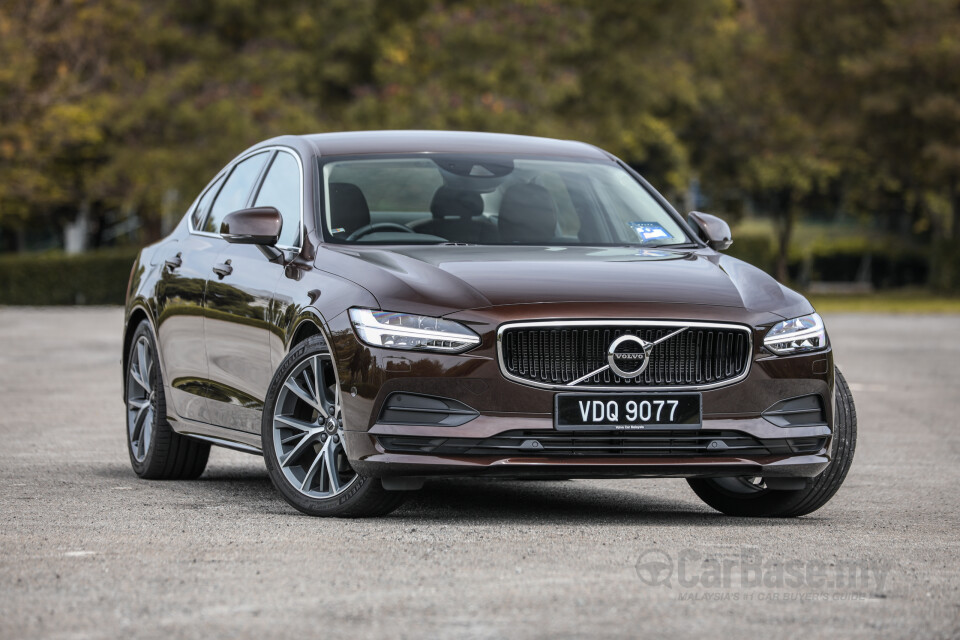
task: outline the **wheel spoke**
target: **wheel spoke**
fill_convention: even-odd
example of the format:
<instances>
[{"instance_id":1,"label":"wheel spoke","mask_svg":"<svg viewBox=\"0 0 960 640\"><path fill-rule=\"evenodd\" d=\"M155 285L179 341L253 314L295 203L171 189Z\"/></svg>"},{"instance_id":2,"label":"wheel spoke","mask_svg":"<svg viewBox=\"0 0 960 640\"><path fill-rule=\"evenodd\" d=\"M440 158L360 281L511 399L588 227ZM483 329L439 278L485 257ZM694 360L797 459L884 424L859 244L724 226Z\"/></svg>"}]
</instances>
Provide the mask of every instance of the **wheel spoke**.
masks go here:
<instances>
[{"instance_id":1,"label":"wheel spoke","mask_svg":"<svg viewBox=\"0 0 960 640\"><path fill-rule=\"evenodd\" d=\"M149 389L144 381L143 381L138 373L131 368L130 373L131 377L135 383L143 389L149 394Z\"/></svg>"},{"instance_id":2,"label":"wheel spoke","mask_svg":"<svg viewBox=\"0 0 960 640\"><path fill-rule=\"evenodd\" d=\"M138 446L141 451L145 451L149 444L152 432L153 422L153 410L149 409L145 417L140 437L138 442Z\"/></svg>"},{"instance_id":3,"label":"wheel spoke","mask_svg":"<svg viewBox=\"0 0 960 640\"><path fill-rule=\"evenodd\" d=\"M337 401L332 404L327 401L325 391L327 386L323 369L324 361L318 356L311 357L311 367L313 375L312 385L317 405L325 418L328 418L334 415L339 402Z\"/></svg>"},{"instance_id":4,"label":"wheel spoke","mask_svg":"<svg viewBox=\"0 0 960 640\"><path fill-rule=\"evenodd\" d=\"M275 424L275 428L292 428L304 432L308 432L316 428L316 424L295 418L291 416L275 415L274 420Z\"/></svg>"},{"instance_id":5,"label":"wheel spoke","mask_svg":"<svg viewBox=\"0 0 960 640\"><path fill-rule=\"evenodd\" d=\"M138 366L138 372L139 378L138 383L142 387L149 393L151 390L148 374L149 370L147 363L147 346L144 340L141 339L137 344Z\"/></svg>"},{"instance_id":6,"label":"wheel spoke","mask_svg":"<svg viewBox=\"0 0 960 640\"><path fill-rule=\"evenodd\" d=\"M311 360L311 365L313 373L313 384L315 391L315 396L317 400L317 405L326 409L324 398L322 382L323 377L321 369L322 364L320 360L316 355ZM325 417L329 417L329 413L324 413Z\"/></svg>"},{"instance_id":7,"label":"wheel spoke","mask_svg":"<svg viewBox=\"0 0 960 640\"><path fill-rule=\"evenodd\" d=\"M134 421L133 428L131 434L131 441L143 440L141 437L146 417L149 412L148 410L149 406L149 402L145 402L139 409Z\"/></svg>"},{"instance_id":8,"label":"wheel spoke","mask_svg":"<svg viewBox=\"0 0 960 640\"><path fill-rule=\"evenodd\" d=\"M288 437L281 440L281 445L286 445L292 442L294 442L305 436L307 434L304 432L300 432Z\"/></svg>"},{"instance_id":9,"label":"wheel spoke","mask_svg":"<svg viewBox=\"0 0 960 640\"><path fill-rule=\"evenodd\" d=\"M292 378L291 378L286 381L285 387L306 403L321 413L324 417L328 417L326 410L320 405L316 401L311 393L304 389Z\"/></svg>"},{"instance_id":10,"label":"wheel spoke","mask_svg":"<svg viewBox=\"0 0 960 640\"><path fill-rule=\"evenodd\" d=\"M342 410L341 391L338 384L334 383L335 398L335 402L332 413L334 418L339 419Z\"/></svg>"},{"instance_id":11,"label":"wheel spoke","mask_svg":"<svg viewBox=\"0 0 960 640\"><path fill-rule=\"evenodd\" d=\"M336 466L336 451L337 447L331 443L324 450L322 454L325 459L325 466L329 482L330 492L334 494L340 491L341 487Z\"/></svg>"},{"instance_id":12,"label":"wheel spoke","mask_svg":"<svg viewBox=\"0 0 960 640\"><path fill-rule=\"evenodd\" d=\"M323 465L325 458L325 453L328 447L324 447L324 449L317 455L307 471L307 472L301 485L301 491L306 492L309 490L320 466Z\"/></svg>"},{"instance_id":13,"label":"wheel spoke","mask_svg":"<svg viewBox=\"0 0 960 640\"><path fill-rule=\"evenodd\" d=\"M308 369L304 369L302 373L306 389L313 401L315 405L319 404L318 396L314 382L314 377Z\"/></svg>"},{"instance_id":14,"label":"wheel spoke","mask_svg":"<svg viewBox=\"0 0 960 640\"><path fill-rule=\"evenodd\" d=\"M310 433L300 440L286 456L281 463L281 467L289 467L297 458L301 456L308 446L314 442L316 438L316 434Z\"/></svg>"}]
</instances>

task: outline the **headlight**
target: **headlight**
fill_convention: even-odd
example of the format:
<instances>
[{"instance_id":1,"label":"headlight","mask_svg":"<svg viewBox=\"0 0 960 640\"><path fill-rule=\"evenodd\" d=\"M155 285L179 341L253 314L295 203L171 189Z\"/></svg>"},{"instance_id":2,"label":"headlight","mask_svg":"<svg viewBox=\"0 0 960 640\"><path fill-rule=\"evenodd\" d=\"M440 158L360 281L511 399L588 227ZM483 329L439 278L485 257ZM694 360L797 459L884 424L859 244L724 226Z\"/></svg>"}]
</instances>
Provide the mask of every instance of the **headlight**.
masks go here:
<instances>
[{"instance_id":1,"label":"headlight","mask_svg":"<svg viewBox=\"0 0 960 640\"><path fill-rule=\"evenodd\" d=\"M816 312L809 315L780 322L771 328L764 339L764 346L776 355L787 355L824 349L827 345L827 337L822 319Z\"/></svg>"},{"instance_id":2,"label":"headlight","mask_svg":"<svg viewBox=\"0 0 960 640\"><path fill-rule=\"evenodd\" d=\"M363 342L371 346L395 349L432 351L452 353L459 353L480 344L480 338L471 330L457 322L441 318L383 311L353 308L349 310L350 319L358 335Z\"/></svg>"}]
</instances>

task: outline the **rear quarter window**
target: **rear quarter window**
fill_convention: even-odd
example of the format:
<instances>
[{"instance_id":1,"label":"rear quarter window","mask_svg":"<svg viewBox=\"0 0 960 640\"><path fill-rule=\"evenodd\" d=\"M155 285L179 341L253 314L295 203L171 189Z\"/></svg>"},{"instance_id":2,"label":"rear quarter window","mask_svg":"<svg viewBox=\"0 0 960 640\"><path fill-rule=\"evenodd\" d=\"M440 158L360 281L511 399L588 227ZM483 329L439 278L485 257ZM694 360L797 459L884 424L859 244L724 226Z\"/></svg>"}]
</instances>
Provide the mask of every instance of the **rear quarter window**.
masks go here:
<instances>
[{"instance_id":1,"label":"rear quarter window","mask_svg":"<svg viewBox=\"0 0 960 640\"><path fill-rule=\"evenodd\" d=\"M224 178L222 175L204 192L193 211L191 217L192 228L196 230L202 229L206 217L209 212L210 206L213 201L223 182Z\"/></svg>"}]
</instances>

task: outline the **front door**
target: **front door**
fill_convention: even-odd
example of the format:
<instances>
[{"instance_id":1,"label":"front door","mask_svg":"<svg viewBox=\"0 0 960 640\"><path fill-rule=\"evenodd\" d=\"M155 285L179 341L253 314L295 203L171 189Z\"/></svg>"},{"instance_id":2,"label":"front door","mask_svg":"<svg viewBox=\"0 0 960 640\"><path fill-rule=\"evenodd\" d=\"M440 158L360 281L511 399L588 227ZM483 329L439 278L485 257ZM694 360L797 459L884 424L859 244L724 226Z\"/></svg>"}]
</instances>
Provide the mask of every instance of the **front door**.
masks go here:
<instances>
[{"instance_id":1,"label":"front door","mask_svg":"<svg viewBox=\"0 0 960 640\"><path fill-rule=\"evenodd\" d=\"M221 426L259 434L263 404L273 371L270 353L270 336L273 329L270 315L271 303L277 282L284 270L281 264L267 260L256 246L226 244L211 269L211 276L207 283L205 310L206 357L209 364L209 422Z\"/></svg>"}]
</instances>

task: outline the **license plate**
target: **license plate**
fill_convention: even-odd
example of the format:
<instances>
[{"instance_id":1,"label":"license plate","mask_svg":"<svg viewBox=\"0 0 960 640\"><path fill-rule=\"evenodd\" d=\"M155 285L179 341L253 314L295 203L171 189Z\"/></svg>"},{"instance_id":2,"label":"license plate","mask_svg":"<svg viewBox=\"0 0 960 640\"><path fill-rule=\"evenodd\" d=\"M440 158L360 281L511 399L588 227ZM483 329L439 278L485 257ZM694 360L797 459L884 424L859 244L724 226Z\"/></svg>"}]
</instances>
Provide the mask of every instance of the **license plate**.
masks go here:
<instances>
[{"instance_id":1,"label":"license plate","mask_svg":"<svg viewBox=\"0 0 960 640\"><path fill-rule=\"evenodd\" d=\"M619 394L558 394L555 398L555 429L560 430L590 430L629 431L667 429L699 429L701 425L701 395L697 393L663 393Z\"/></svg>"}]
</instances>

